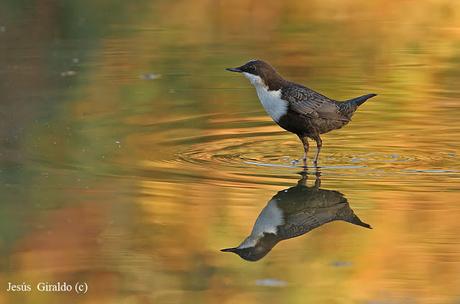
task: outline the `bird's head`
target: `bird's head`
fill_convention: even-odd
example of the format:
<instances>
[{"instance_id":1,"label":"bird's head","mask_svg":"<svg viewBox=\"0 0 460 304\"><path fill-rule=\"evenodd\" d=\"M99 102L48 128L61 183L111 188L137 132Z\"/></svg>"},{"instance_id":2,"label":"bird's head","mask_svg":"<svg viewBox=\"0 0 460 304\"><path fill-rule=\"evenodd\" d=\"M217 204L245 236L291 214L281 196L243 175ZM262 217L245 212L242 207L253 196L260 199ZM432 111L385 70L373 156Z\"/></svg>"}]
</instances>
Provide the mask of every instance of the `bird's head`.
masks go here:
<instances>
[{"instance_id":1,"label":"bird's head","mask_svg":"<svg viewBox=\"0 0 460 304\"><path fill-rule=\"evenodd\" d=\"M260 85L268 87L273 84L275 84L283 79L271 65L261 60L255 59L257 60L252 60L239 67L233 68L227 68L228 71L242 73L250 81L252 85L256 86Z\"/></svg>"},{"instance_id":2,"label":"bird's head","mask_svg":"<svg viewBox=\"0 0 460 304\"><path fill-rule=\"evenodd\" d=\"M255 238L252 235L246 238L238 247L227 248L220 251L225 252L230 252L234 253L238 255L242 258L249 261L255 261L259 260L265 256L280 240L275 234L271 233L265 233L260 236Z\"/></svg>"}]
</instances>

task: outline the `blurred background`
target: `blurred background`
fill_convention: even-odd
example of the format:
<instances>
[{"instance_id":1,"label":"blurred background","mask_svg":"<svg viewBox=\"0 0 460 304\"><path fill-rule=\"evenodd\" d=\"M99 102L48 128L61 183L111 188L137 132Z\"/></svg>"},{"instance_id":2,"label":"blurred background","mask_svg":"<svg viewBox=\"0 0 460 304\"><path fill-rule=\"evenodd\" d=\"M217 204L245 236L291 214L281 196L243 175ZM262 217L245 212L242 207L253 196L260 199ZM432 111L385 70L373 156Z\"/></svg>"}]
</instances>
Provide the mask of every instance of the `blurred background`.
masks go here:
<instances>
[{"instance_id":1,"label":"blurred background","mask_svg":"<svg viewBox=\"0 0 460 304\"><path fill-rule=\"evenodd\" d=\"M0 18L0 303L421 303L460 303L460 207L459 203L460 103L460 2L451 0L399 1L332 0L324 1L163 1L110 1L2 0ZM322 188L342 192L357 215L374 228L369 230L341 222L332 222L296 239L283 241L259 262L249 262L219 249L238 245L250 232L255 220L274 194L297 184L299 168L290 165L303 154L299 139L277 127L265 113L247 79L223 69L238 66L255 57L269 61L286 77L339 100L371 93L380 94L360 107L349 126L324 136L320 164ZM88 282L89 290L85 296L73 293L5 292L9 282L35 285L39 282Z\"/></svg>"}]
</instances>

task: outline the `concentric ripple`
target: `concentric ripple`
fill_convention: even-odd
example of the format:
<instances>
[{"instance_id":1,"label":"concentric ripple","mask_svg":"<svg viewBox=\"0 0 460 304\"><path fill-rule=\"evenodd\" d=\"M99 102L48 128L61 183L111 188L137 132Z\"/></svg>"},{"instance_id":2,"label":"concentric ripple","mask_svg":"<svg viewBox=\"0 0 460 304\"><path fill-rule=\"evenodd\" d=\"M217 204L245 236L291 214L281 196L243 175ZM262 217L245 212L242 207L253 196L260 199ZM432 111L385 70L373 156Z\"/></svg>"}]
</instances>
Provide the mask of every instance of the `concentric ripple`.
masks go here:
<instances>
[{"instance_id":1,"label":"concentric ripple","mask_svg":"<svg viewBox=\"0 0 460 304\"><path fill-rule=\"evenodd\" d=\"M250 179L250 177L270 176L274 177L285 174L294 174L302 168L299 159L303 153L302 147L296 136L282 130L266 117L264 113L257 113L251 116L245 116L240 113L231 115L217 114L199 118L202 126L197 126L198 120L193 118L161 123L154 126L157 138L163 132L163 140L158 146L166 157L147 161L148 170L164 170L180 172L186 167L188 174L201 171L200 175L210 170L218 170L223 179L259 183L259 178ZM373 176L385 174L393 175L427 173L431 174L458 173L448 168L456 162L457 154L444 151L424 152L420 149L403 147L389 147L381 145L374 135L363 132L348 132L342 130L323 136L324 144L320 159L320 170L326 174L356 176L362 175ZM309 156L313 157L316 147L312 144Z\"/></svg>"}]
</instances>

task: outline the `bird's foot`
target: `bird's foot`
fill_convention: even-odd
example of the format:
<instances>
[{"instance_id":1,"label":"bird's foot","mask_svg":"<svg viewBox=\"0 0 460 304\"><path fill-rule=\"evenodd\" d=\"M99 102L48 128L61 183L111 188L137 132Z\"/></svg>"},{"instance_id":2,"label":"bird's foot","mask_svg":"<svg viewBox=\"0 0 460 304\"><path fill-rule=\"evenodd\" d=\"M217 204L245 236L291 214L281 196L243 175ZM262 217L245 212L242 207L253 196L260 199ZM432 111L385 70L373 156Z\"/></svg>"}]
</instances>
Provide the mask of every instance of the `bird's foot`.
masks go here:
<instances>
[{"instance_id":1,"label":"bird's foot","mask_svg":"<svg viewBox=\"0 0 460 304\"><path fill-rule=\"evenodd\" d=\"M307 158L305 157L301 160L303 160L303 168L306 169L307 169Z\"/></svg>"},{"instance_id":2,"label":"bird's foot","mask_svg":"<svg viewBox=\"0 0 460 304\"><path fill-rule=\"evenodd\" d=\"M313 160L313 166L316 168L318 168L318 157L315 157Z\"/></svg>"}]
</instances>

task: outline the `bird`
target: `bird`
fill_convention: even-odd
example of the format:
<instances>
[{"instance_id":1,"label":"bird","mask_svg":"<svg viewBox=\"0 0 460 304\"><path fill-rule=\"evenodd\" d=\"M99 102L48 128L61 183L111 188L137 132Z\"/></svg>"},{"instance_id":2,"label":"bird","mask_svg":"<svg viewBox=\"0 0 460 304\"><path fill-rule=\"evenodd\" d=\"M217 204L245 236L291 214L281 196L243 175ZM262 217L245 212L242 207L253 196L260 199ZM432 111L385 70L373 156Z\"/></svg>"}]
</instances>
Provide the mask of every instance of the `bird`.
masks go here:
<instances>
[{"instance_id":1,"label":"bird","mask_svg":"<svg viewBox=\"0 0 460 304\"><path fill-rule=\"evenodd\" d=\"M307 167L307 156L309 149L309 138L315 141L317 148L313 163L314 167L318 167L318 160L322 145L321 135L340 128L348 124L357 108L367 100L378 94L368 94L341 102L327 97L305 86L286 80L268 63L262 60L256 59L249 61L243 65L235 68L226 68L227 71L242 73L250 82L255 87L259 100L266 111L277 124L284 129L297 135L301 141L304 149L303 162L304 169Z\"/></svg>"},{"instance_id":2,"label":"bird","mask_svg":"<svg viewBox=\"0 0 460 304\"><path fill-rule=\"evenodd\" d=\"M333 221L340 220L369 229L373 229L370 225L361 221L361 220L353 211L343 193L333 190L321 189L321 180L319 174L316 175L315 185L307 187L307 174L304 170L296 186L280 191L269 200L266 206L260 213L249 236L237 247L226 248L221 250L223 252L231 252L236 254L248 261L257 261L267 255L275 245L284 240L300 236L316 228Z\"/></svg>"}]
</instances>

